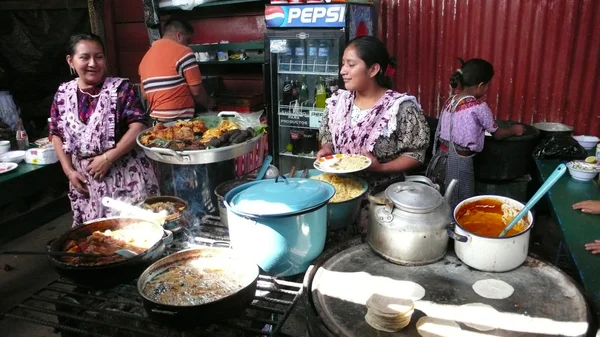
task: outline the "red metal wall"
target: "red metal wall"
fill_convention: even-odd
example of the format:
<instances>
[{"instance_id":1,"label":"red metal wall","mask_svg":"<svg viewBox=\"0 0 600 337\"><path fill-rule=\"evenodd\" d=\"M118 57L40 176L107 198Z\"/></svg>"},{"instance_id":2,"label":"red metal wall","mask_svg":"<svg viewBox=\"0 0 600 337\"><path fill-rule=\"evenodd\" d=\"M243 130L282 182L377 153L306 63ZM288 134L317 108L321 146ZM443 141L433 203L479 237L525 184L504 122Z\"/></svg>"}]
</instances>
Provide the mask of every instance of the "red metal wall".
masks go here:
<instances>
[{"instance_id":1,"label":"red metal wall","mask_svg":"<svg viewBox=\"0 0 600 337\"><path fill-rule=\"evenodd\" d=\"M394 77L396 88L401 91L407 91L417 96L427 115L438 116L441 105L449 94L449 78L459 65L455 57L469 58L478 57L489 60L494 65L496 74L487 101L498 118L532 123L542 121L563 123L576 126L576 133L599 135L600 101L599 87L600 83L600 0L448 0L380 0L379 35L386 43L390 52L398 58L399 67Z\"/></svg>"}]
</instances>

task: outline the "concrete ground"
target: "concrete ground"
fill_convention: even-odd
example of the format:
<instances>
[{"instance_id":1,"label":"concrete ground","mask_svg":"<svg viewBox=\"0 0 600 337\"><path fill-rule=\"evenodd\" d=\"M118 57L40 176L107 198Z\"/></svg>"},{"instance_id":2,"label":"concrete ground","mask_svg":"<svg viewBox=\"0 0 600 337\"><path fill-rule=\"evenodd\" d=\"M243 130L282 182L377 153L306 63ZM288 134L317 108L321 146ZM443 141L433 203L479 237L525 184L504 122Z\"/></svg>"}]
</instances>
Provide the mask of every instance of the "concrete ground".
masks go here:
<instances>
[{"instance_id":1,"label":"concrete ground","mask_svg":"<svg viewBox=\"0 0 600 337\"><path fill-rule=\"evenodd\" d=\"M4 312L18 304L33 293L58 277L49 263L46 256L0 255L0 266L8 265L14 269L8 271L0 269L0 312ZM41 227L21 237L0 246L0 251L15 251L19 250L40 251L45 251L47 242L68 230L72 223L72 214L68 213ZM45 337L57 337L52 328L12 320L2 319L0 323L0 335L8 337L18 336Z\"/></svg>"},{"instance_id":2,"label":"concrete ground","mask_svg":"<svg viewBox=\"0 0 600 337\"><path fill-rule=\"evenodd\" d=\"M8 265L14 269L7 271L0 269L0 313L4 312L21 302L36 291L57 278L58 276L49 264L45 256L28 256L0 255L0 267ZM51 222L19 238L0 246L0 251L19 250L44 251L47 242L69 229L71 225L71 214L66 214ZM532 236L532 243L530 247L530 252L547 261L552 261L561 235L549 216L538 215ZM58 337L59 335L53 332L53 328L23 322L10 319L0 319L0 336L9 337ZM297 307L284 326L284 332L296 337L302 337L306 335L304 305L301 300ZM569 274L574 276L575 272L568 259L563 259L557 265Z\"/></svg>"}]
</instances>

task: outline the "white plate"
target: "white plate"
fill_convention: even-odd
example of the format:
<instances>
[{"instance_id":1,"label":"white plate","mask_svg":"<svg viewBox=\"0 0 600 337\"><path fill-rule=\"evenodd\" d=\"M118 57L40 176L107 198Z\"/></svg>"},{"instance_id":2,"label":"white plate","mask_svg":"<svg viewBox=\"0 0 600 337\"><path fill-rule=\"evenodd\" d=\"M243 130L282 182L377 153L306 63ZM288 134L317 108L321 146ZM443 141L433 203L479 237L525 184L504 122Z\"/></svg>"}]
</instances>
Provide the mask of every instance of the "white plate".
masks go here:
<instances>
[{"instance_id":1,"label":"white plate","mask_svg":"<svg viewBox=\"0 0 600 337\"><path fill-rule=\"evenodd\" d=\"M363 155L353 154L336 154L323 157L316 160L313 165L317 170L328 173L338 173L336 174L351 173L361 171L367 168L371 165L371 160ZM360 165L353 169L343 169L338 167L339 163L344 160L350 160L357 161Z\"/></svg>"},{"instance_id":2,"label":"white plate","mask_svg":"<svg viewBox=\"0 0 600 337\"><path fill-rule=\"evenodd\" d=\"M10 162L2 162L4 163L0 163L0 174L6 173L11 171L17 168L18 166L18 164Z\"/></svg>"}]
</instances>

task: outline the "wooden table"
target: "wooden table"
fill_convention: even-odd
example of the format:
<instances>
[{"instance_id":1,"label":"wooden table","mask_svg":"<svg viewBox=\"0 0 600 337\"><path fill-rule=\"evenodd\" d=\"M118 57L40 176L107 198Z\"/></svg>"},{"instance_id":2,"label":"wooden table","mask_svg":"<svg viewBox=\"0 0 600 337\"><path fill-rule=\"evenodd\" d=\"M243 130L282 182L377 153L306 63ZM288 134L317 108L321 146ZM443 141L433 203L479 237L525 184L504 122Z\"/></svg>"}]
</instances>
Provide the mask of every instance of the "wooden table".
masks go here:
<instances>
[{"instance_id":1,"label":"wooden table","mask_svg":"<svg viewBox=\"0 0 600 337\"><path fill-rule=\"evenodd\" d=\"M594 255L584 249L584 244L600 238L600 215L585 214L580 211L571 209L574 203L585 200L600 200L600 187L596 180L585 182L574 180L567 171L552 188L547 195L551 204L554 217L563 234L563 241L568 247L569 252L578 270L580 280L588 293L597 314L600 307L600 255ZM541 178L544 182L560 163L558 160L535 160Z\"/></svg>"}]
</instances>

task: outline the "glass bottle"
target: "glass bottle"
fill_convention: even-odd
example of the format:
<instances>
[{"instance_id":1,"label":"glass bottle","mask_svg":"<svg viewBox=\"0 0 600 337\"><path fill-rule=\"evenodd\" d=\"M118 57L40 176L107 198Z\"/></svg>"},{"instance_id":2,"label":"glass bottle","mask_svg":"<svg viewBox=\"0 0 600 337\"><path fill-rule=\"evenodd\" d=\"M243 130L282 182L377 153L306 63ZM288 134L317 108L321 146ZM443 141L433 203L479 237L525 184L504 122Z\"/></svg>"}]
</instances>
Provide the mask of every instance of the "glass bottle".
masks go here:
<instances>
[{"instance_id":1,"label":"glass bottle","mask_svg":"<svg viewBox=\"0 0 600 337\"><path fill-rule=\"evenodd\" d=\"M28 136L23 126L23 124L22 119L19 119L17 128L16 132L16 136L17 148L20 150L27 150L29 146L29 143Z\"/></svg>"},{"instance_id":2,"label":"glass bottle","mask_svg":"<svg viewBox=\"0 0 600 337\"><path fill-rule=\"evenodd\" d=\"M319 78L318 84L317 84L315 92L315 107L317 108L324 109L325 107L327 95L326 90L327 92L324 82L322 78Z\"/></svg>"}]
</instances>

